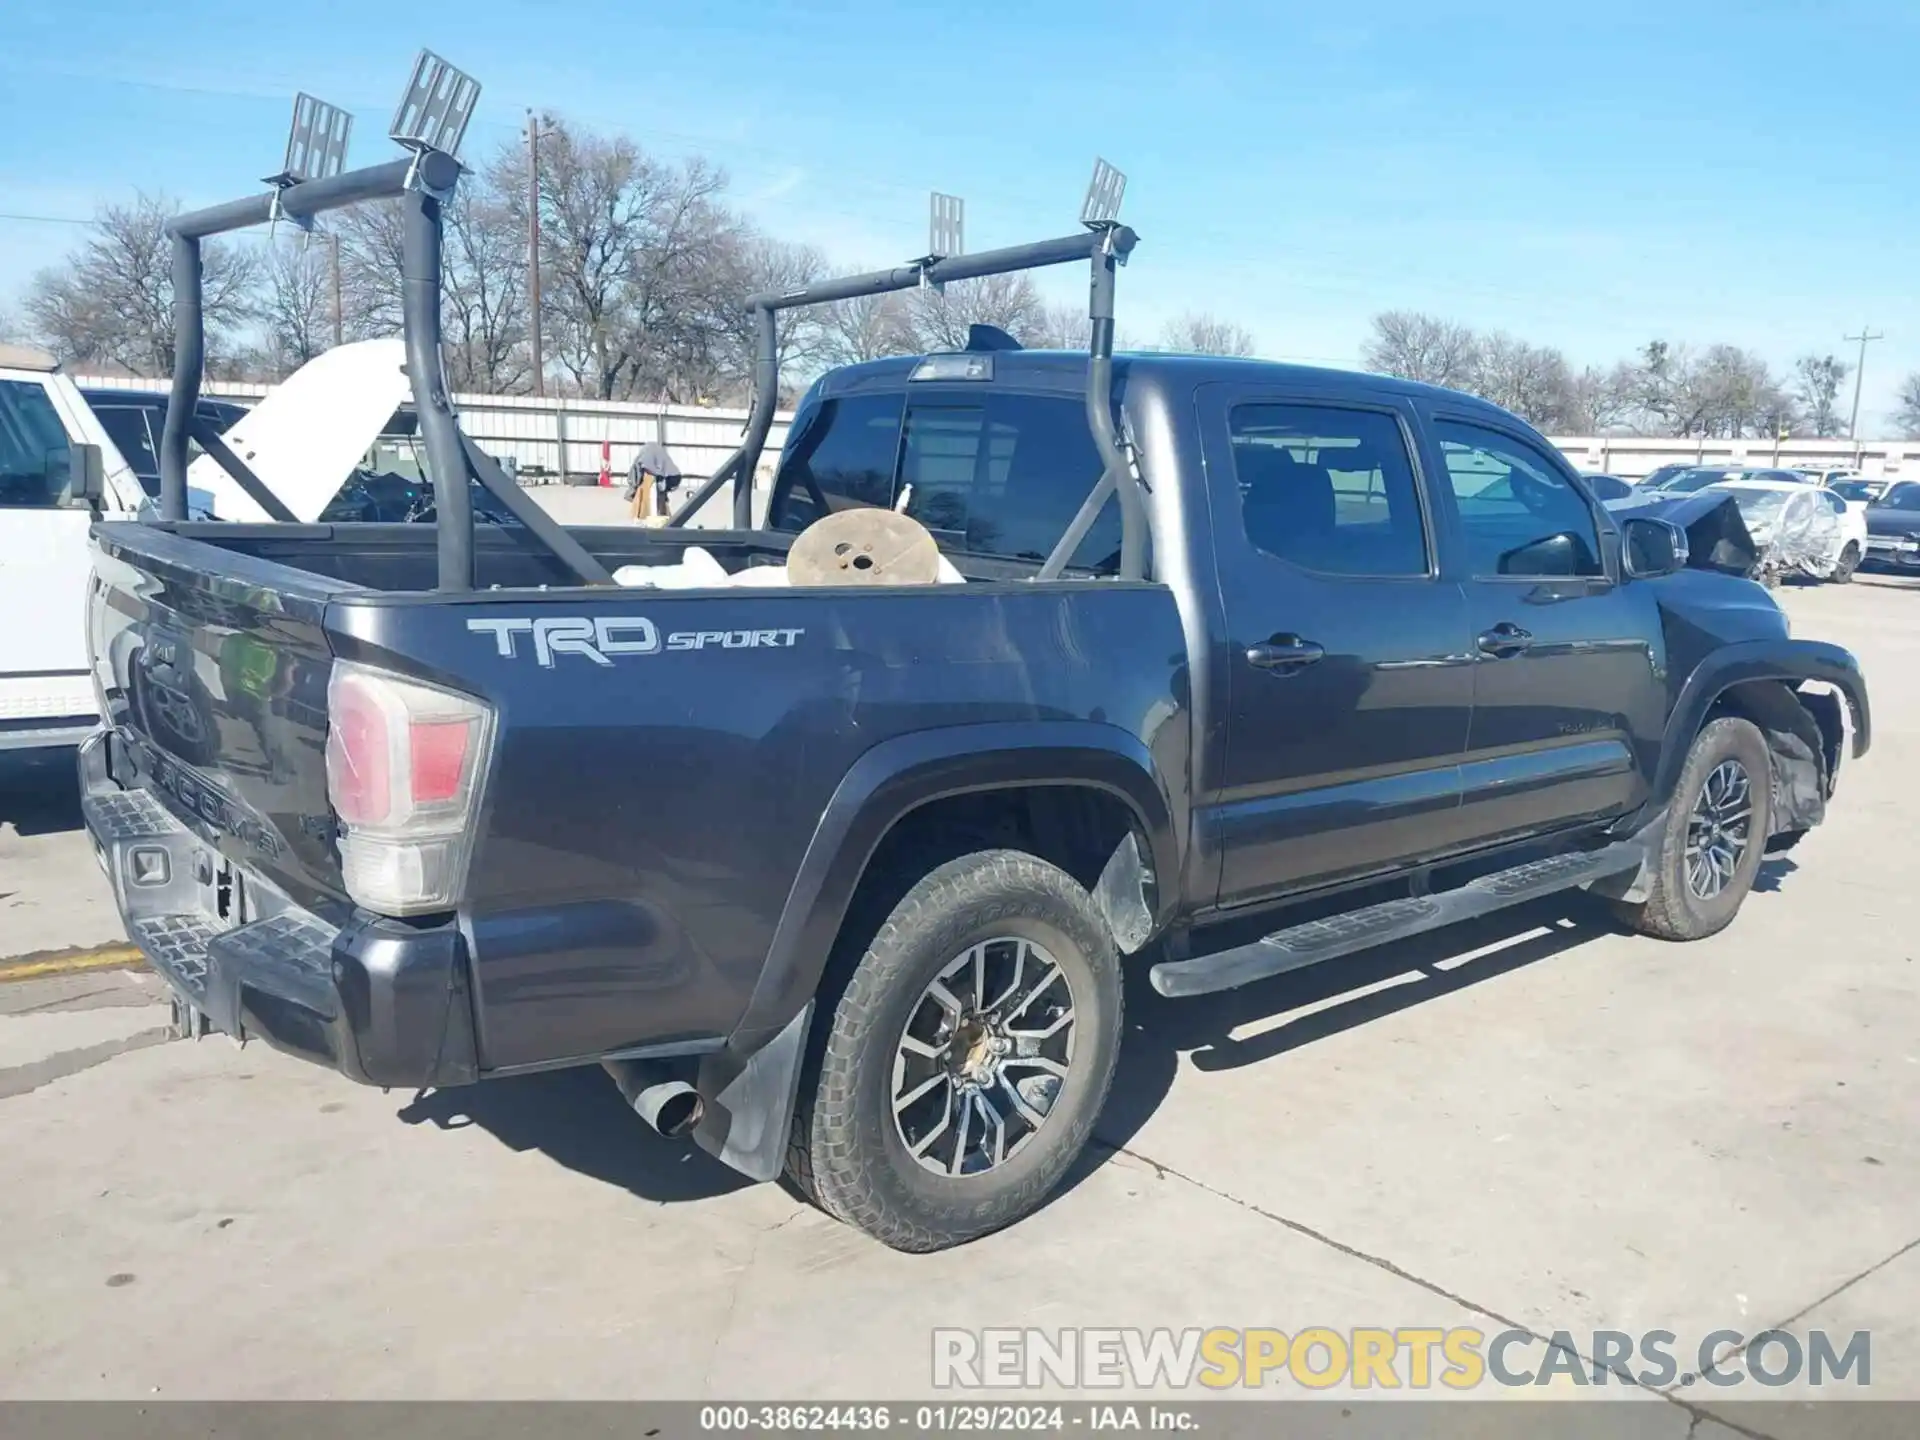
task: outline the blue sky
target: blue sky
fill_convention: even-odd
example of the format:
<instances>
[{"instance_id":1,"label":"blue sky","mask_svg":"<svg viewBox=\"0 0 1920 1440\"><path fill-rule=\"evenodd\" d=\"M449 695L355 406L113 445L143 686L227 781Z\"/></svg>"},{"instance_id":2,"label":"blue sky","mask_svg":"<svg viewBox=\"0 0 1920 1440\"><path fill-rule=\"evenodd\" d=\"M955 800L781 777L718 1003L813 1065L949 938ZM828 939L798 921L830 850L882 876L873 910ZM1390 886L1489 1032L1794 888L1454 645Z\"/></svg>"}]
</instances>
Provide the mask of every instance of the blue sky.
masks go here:
<instances>
[{"instance_id":1,"label":"blue sky","mask_svg":"<svg viewBox=\"0 0 1920 1440\"><path fill-rule=\"evenodd\" d=\"M1121 283L1122 327L1145 336L1184 308L1240 319L1272 357L1354 364L1372 312L1415 307L1561 346L1576 363L1608 363L1650 338L1752 345L1784 369L1801 352L1834 350L1865 321L1888 336L1869 351L1863 431L1889 406L1897 377L1920 367L1920 306L1913 279L1920 242L1918 6L1906 0L1560 5L1502 0L1302 6L1281 3L881 4L868 0L757 0L673 6L618 0L344 0L280 7L228 0L68 0L61 5L0 6L0 213L77 218L141 185L198 204L245 192L278 161L292 91L303 88L356 110L355 162L388 154L384 126L416 48L428 44L477 76L486 88L466 148L470 158L516 136L530 104L633 136L664 154L705 153L731 174L733 199L772 232L817 243L850 266L893 263L923 250L928 189L966 197L970 249L1070 231L1093 156L1104 155L1130 174L1125 214L1144 239ZM0 219L0 307L84 233L71 225ZM1084 280L1062 272L1047 281L1058 298L1078 298Z\"/></svg>"}]
</instances>

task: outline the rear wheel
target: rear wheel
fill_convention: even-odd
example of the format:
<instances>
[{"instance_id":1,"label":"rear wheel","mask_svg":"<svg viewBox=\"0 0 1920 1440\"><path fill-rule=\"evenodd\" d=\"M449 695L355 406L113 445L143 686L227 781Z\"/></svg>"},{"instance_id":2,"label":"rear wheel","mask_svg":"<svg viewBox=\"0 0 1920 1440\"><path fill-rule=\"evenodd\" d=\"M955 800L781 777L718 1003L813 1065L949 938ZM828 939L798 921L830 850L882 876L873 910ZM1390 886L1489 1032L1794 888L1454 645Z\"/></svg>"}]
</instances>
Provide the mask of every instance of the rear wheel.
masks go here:
<instances>
[{"instance_id":1,"label":"rear wheel","mask_svg":"<svg viewBox=\"0 0 1920 1440\"><path fill-rule=\"evenodd\" d=\"M1752 723L1730 716L1710 722L1693 741L1652 860L1652 880L1646 902L1616 907L1624 921L1642 933L1673 941L1705 938L1729 925L1751 889L1763 858L1769 831L1771 796L1771 757L1764 736Z\"/></svg>"},{"instance_id":2,"label":"rear wheel","mask_svg":"<svg viewBox=\"0 0 1920 1440\"><path fill-rule=\"evenodd\" d=\"M1842 584L1849 583L1859 568L1863 557L1859 545L1855 542L1849 541L1840 556L1830 577L1831 582Z\"/></svg>"},{"instance_id":3,"label":"rear wheel","mask_svg":"<svg viewBox=\"0 0 1920 1440\"><path fill-rule=\"evenodd\" d=\"M1121 1031L1122 996L1118 955L1085 890L1058 868L1022 851L994 850L968 855L934 869L906 894L867 945L816 1042L804 1075L789 1156L790 1177L823 1209L899 1250L944 1249L1015 1221L1041 1204L1083 1148L1111 1082Z\"/></svg>"}]
</instances>

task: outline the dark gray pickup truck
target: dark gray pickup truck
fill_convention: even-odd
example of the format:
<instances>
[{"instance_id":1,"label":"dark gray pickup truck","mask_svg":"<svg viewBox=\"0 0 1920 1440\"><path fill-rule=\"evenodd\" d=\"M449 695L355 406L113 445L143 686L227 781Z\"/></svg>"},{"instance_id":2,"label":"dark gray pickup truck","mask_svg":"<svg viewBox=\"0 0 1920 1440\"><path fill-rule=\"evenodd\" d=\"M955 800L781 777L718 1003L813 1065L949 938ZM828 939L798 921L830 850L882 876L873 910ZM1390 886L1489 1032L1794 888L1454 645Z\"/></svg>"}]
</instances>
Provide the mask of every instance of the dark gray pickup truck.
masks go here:
<instances>
[{"instance_id":1,"label":"dark gray pickup truck","mask_svg":"<svg viewBox=\"0 0 1920 1440\"><path fill-rule=\"evenodd\" d=\"M786 1173L826 1210L902 1249L937 1249L1010 1222L1041 1202L1079 1152L1104 1102L1122 1035L1122 971L1141 965L1169 997L1229 988L1530 898L1587 887L1648 934L1689 940L1730 923L1764 857L1820 822L1846 748L1868 748L1868 696L1849 653L1800 639L1759 585L1688 561L1687 532L1659 518L1610 516L1558 454L1522 422L1474 398L1376 377L1227 359L1111 355L1111 272L1132 236L1112 226L1054 250L1094 256L1094 354L1026 353L987 333L965 354L878 361L825 375L799 407L761 526L723 531L574 530L431 526L99 524L88 626L107 727L81 755L85 813L131 935L173 985L188 1028L257 1038L377 1086L447 1086L569 1065L605 1065L639 1112L757 1179ZM705 546L729 572L782 562L796 534L829 513L902 506L937 536L964 585L630 590L579 579ZM903 289L914 268L861 281Z\"/></svg>"}]
</instances>

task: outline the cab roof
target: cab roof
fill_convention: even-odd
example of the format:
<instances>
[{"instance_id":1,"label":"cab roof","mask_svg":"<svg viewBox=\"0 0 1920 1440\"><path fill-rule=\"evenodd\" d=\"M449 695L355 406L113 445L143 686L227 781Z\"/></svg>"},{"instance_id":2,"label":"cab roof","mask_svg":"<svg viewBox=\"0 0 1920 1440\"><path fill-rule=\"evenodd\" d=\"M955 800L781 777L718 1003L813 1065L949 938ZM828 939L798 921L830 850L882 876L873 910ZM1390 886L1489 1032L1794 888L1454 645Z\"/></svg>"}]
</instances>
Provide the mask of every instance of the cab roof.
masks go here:
<instances>
[{"instance_id":1,"label":"cab roof","mask_svg":"<svg viewBox=\"0 0 1920 1440\"><path fill-rule=\"evenodd\" d=\"M1154 352L1118 352L1113 359L1116 378L1122 385L1163 392L1189 390L1206 383L1264 384L1306 392L1422 398L1457 411L1478 413L1515 423L1515 416L1477 397L1431 385L1363 371L1298 365L1248 358ZM949 392L971 386L1084 394L1088 357L1085 351L1002 350L954 352L987 357L994 366L991 380L930 380L911 383L942 387ZM912 371L930 356L912 355L882 358L829 370L818 382L821 397L895 388L907 384Z\"/></svg>"},{"instance_id":2,"label":"cab roof","mask_svg":"<svg viewBox=\"0 0 1920 1440\"><path fill-rule=\"evenodd\" d=\"M58 362L52 354L36 347L0 342L0 368L6 368L45 372L52 372L58 368Z\"/></svg>"}]
</instances>

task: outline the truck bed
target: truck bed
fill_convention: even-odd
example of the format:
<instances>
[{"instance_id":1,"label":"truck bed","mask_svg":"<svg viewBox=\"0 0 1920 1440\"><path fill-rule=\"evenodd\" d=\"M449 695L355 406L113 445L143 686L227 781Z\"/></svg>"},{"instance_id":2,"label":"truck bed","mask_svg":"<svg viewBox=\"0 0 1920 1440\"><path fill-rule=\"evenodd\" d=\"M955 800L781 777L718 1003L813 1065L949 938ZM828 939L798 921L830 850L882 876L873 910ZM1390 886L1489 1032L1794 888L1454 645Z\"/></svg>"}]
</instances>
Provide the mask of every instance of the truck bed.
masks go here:
<instances>
[{"instance_id":1,"label":"truck bed","mask_svg":"<svg viewBox=\"0 0 1920 1440\"><path fill-rule=\"evenodd\" d=\"M477 698L491 707L495 725L462 903L449 915L406 920L413 932L442 925L470 962L478 1070L510 1069L727 1034L748 1014L810 844L828 812L862 784L860 762L889 746L939 754L945 736L991 734L995 747L1121 745L1166 778L1187 776L1186 645L1171 591L1155 584L1071 581L882 589L660 591L569 585L539 548L499 526L477 528L478 590L435 595L432 528L101 524L95 533L97 583L89 605L90 647L114 736L100 787L149 795L250 891L350 939L377 922L357 910L343 882L325 770L328 677L340 659ZM683 544L700 543L730 567L779 558L785 537L618 529L574 532L607 565L669 560ZM1169 808L1185 822L1183 778L1165 780ZM209 922L245 928L255 915L244 907ZM603 651L564 636L622 637Z\"/></svg>"}]
</instances>

